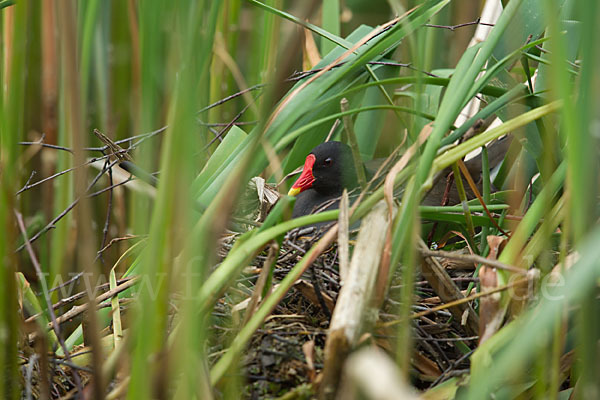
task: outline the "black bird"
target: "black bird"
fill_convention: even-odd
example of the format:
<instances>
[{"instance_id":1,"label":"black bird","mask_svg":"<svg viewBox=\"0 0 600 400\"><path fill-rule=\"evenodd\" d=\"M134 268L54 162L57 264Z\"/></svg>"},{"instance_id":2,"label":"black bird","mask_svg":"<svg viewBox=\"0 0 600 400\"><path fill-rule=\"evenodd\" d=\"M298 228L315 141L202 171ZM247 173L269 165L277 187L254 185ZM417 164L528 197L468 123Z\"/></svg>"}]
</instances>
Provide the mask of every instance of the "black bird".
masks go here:
<instances>
[{"instance_id":1,"label":"black bird","mask_svg":"<svg viewBox=\"0 0 600 400\"><path fill-rule=\"evenodd\" d=\"M351 150L349 146L341 142L331 141L320 144L311 151L307 157L301 175L293 185L288 194L298 196L291 216L294 218L320 211L335 209L339 208L339 200L345 187L349 192L359 186ZM449 193L445 193L447 189L446 178L451 170L447 169L438 174L431 189L422 200L422 205L439 205L444 197L448 197L448 204L458 204L460 200L455 185L451 186ZM490 166L495 166L502 161L511 142L512 137L505 137L488 146ZM476 180L481 192L481 157L477 156L465 163L471 175ZM362 165L368 180L373 176L372 172L377 170L383 160L372 160L367 162L368 166ZM469 198L475 198L468 185L465 189Z\"/></svg>"},{"instance_id":2,"label":"black bird","mask_svg":"<svg viewBox=\"0 0 600 400\"><path fill-rule=\"evenodd\" d=\"M321 144L314 148L307 157L301 175L287 194L298 196L291 216L294 218L312 213L323 206L327 209L338 209L339 200L344 188L351 190L359 186L350 147L342 142L330 141Z\"/></svg>"}]
</instances>

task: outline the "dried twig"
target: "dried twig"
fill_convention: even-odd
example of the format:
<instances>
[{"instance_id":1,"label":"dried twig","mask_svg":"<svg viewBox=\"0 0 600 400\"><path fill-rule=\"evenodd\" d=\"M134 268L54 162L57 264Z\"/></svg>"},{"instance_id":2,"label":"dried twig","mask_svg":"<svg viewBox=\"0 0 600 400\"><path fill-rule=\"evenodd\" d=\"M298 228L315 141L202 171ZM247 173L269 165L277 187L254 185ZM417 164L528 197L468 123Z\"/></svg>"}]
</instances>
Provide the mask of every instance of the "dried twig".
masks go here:
<instances>
[{"instance_id":1,"label":"dried twig","mask_svg":"<svg viewBox=\"0 0 600 400\"><path fill-rule=\"evenodd\" d=\"M496 260L491 260L481 256L473 254L474 255L461 254L453 252L449 252L440 250L435 251L426 249L418 249L422 255L430 257L439 257L460 260L460 261L471 262L475 264L482 264L490 266L499 269L505 270L516 273L522 274L526 274L528 272L521 268L505 264Z\"/></svg>"},{"instance_id":2,"label":"dried twig","mask_svg":"<svg viewBox=\"0 0 600 400\"><path fill-rule=\"evenodd\" d=\"M108 291L99 296L94 299L94 303L98 308L100 303L135 285L140 279L137 275L119 285L114 289ZM89 303L86 303L76 306L75 306L65 313L56 319L56 323L60 324L73 318L86 311L89 307Z\"/></svg>"},{"instance_id":3,"label":"dried twig","mask_svg":"<svg viewBox=\"0 0 600 400\"><path fill-rule=\"evenodd\" d=\"M492 27L496 26L493 24L481 22L480 18L477 19L477 20L470 22L454 25L449 26L445 25L426 24L423 26L436 28L447 29L453 31L454 31L459 28L475 25L480 25Z\"/></svg>"}]
</instances>

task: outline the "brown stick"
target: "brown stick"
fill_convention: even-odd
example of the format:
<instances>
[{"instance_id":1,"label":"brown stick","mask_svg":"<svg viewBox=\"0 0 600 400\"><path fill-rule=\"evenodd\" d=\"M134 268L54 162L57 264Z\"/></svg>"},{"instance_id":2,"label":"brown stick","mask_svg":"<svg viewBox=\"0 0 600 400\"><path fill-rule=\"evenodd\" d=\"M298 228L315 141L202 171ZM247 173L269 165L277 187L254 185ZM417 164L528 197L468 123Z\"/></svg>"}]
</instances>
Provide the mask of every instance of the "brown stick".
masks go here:
<instances>
[{"instance_id":1,"label":"brown stick","mask_svg":"<svg viewBox=\"0 0 600 400\"><path fill-rule=\"evenodd\" d=\"M441 300L445 303L452 303L457 300L461 300L465 298L461 291L452 280L444 268L442 267L437 259L431 256L426 256L423 260L422 265L422 271L423 275L428 281ZM456 319L462 323L464 319L465 313L467 313L464 324L466 329L470 335L478 335L479 329L479 318L471 306L467 303L461 303L449 307L449 310ZM419 238L418 246L420 251L428 250L426 244Z\"/></svg>"}]
</instances>

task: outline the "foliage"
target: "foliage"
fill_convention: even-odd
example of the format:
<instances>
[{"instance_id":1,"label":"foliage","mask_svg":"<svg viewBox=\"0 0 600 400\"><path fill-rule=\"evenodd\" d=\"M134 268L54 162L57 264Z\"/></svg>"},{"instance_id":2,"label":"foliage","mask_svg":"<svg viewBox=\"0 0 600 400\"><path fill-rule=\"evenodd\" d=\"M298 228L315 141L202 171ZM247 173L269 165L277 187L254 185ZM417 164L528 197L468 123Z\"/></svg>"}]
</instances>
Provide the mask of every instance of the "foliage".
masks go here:
<instances>
[{"instance_id":1,"label":"foliage","mask_svg":"<svg viewBox=\"0 0 600 400\"><path fill-rule=\"evenodd\" d=\"M284 195L265 218L254 194L262 176L270 188L301 165L309 150L329 137L339 141L351 121L362 160L391 155L396 167L387 170L386 184L372 185L348 216L350 225L360 223L383 199L398 210L391 220L384 252L378 258L382 296L395 302L393 321L378 318L364 333L394 328L386 349L404 378L415 369L414 304L423 261L433 258L421 245L469 252L478 265L470 277L474 283L486 262L497 262L492 287L485 281L455 298L477 312L482 343L459 341L470 370L450 380L452 365L428 388L412 376L425 398L561 398L572 391L582 399L599 394L598 359L598 195L598 68L600 7L595 0L504 0L500 16L489 24L476 18L489 0L469 11L451 0L389 1L371 16L351 14L370 2L251 0L152 2L7 0L0 2L2 21L0 123L0 224L2 228L0 290L0 397L10 399L31 394L45 398L88 390L98 398L238 398L243 383L244 353L276 307L287 307L298 280L336 239L337 227L312 241L283 278L275 275L278 251L288 243L287 232L306 225L345 218L336 210L289 220L293 199ZM459 205L432 206L426 200L451 168L460 198ZM482 176L472 176L462 160L481 148ZM299 396L318 392L315 377L280 394ZM514 138L505 154L493 161L491 143L505 136ZM131 168L158 173L157 188L144 182L157 180L147 173L128 174L125 161L135 163ZM471 31L490 28L486 38L466 46ZM242 287L249 266L258 266L266 271ZM241 323L230 305L245 301L248 308ZM484 292L491 287L501 295L491 307ZM218 336L212 328L221 317L228 333ZM505 237L501 250L487 243L494 236ZM99 143L93 129L104 132L111 140ZM438 292L444 308L455 307Z\"/></svg>"}]
</instances>

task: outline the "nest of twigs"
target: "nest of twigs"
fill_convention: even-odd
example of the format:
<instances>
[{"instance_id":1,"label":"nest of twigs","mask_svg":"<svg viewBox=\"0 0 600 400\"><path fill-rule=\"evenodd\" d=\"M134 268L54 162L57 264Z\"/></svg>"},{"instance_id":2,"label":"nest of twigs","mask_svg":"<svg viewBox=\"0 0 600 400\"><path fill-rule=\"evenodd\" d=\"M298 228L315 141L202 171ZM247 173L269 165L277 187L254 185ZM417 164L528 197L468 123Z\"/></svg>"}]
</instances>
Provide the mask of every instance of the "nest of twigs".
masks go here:
<instances>
[{"instance_id":1,"label":"nest of twigs","mask_svg":"<svg viewBox=\"0 0 600 400\"><path fill-rule=\"evenodd\" d=\"M268 398L280 396L293 389L314 394L324 363L325 346L331 317L341 287L340 282L338 247L334 244L316 260L267 319L262 328L256 331L242 360L240 373L248 384L245 388L247 398ZM454 376L464 374L470 367L469 357L477 345L478 337L468 333L464 325L446 310L431 310L442 303L428 282L419 274L414 287L416 297L413 306L413 312L423 314L412 321L412 339L416 346L411 362L411 381L417 388L426 389ZM218 304L215 314L213 353L212 359L216 359L227 343L228 332L234 332L244 318L249 296L253 293L261 270L268 257L266 251L255 258L244 274ZM363 342L371 342L391 354L396 345L396 331L392 322L398 320L399 303L396 299L402 286L401 270L396 270L388 295L385 299L372 335L363 338ZM292 231L286 236L273 271L274 286L288 273L318 238L313 228ZM464 292L479 280L471 277L475 266L471 263L458 263L449 261L445 263L453 282ZM226 317L233 315L233 320Z\"/></svg>"}]
</instances>

